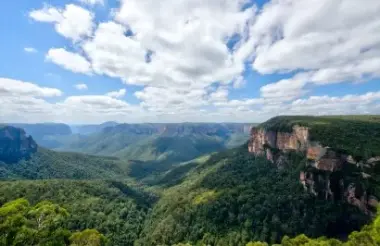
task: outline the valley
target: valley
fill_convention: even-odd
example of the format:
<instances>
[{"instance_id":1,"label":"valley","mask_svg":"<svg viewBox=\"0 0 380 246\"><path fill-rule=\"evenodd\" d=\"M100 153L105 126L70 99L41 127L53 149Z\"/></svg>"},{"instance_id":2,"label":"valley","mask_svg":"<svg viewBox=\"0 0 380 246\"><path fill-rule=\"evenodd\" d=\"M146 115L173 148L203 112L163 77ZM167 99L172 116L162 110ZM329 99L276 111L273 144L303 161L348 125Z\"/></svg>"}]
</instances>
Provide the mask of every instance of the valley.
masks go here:
<instances>
[{"instance_id":1,"label":"valley","mask_svg":"<svg viewBox=\"0 0 380 246\"><path fill-rule=\"evenodd\" d=\"M31 133L18 127L5 125L0 128L0 207L19 198L25 198L33 207L42 201L49 201L67 210L68 214L59 226L72 233L93 229L105 236L106 242L97 235L99 245L132 245L136 246L163 245L186 245L245 246L274 244L293 245L379 245L378 229L380 225L376 216L376 210L380 196L380 116L332 116L326 117L292 116L279 116L260 124L197 124L193 123L175 124L120 124L97 128L93 126L94 132L83 134L68 144L52 150L41 146ZM81 127L77 126L76 133L49 135L61 139L76 135ZM1 214L0 208L0 225L5 225L10 217ZM61 242L73 240L74 236L60 234ZM29 222L12 229L17 236ZM56 233L57 227L52 227L50 233ZM1 240L17 240L0 236ZM29 234L22 241L36 236ZM57 237L48 240L54 241Z\"/></svg>"}]
</instances>

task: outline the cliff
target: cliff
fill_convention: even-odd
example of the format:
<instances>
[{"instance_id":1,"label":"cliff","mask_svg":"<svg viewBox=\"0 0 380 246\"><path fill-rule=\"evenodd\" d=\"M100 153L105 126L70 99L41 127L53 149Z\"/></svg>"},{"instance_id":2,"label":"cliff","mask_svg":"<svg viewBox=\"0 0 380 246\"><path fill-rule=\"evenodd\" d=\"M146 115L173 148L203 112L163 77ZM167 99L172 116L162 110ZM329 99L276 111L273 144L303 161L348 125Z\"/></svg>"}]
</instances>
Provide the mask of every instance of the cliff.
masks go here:
<instances>
[{"instance_id":1,"label":"cliff","mask_svg":"<svg viewBox=\"0 0 380 246\"><path fill-rule=\"evenodd\" d=\"M25 130L9 126L0 126L0 161L7 163L13 163L18 161L24 158L29 158L31 154L37 152L37 145L31 136L26 136Z\"/></svg>"},{"instance_id":2,"label":"cliff","mask_svg":"<svg viewBox=\"0 0 380 246\"><path fill-rule=\"evenodd\" d=\"M377 197L369 192L368 183L375 168L380 159L379 157L372 157L366 160L357 160L346 151L342 151L322 144L311 133L312 126L304 126L295 124L286 128L265 127L265 122L263 126L251 128L251 136L248 145L248 151L252 153L256 156L263 156L269 161L275 164L280 168L286 168L290 161L287 154L291 152L297 153L303 156L305 165L300 173L300 181L306 190L314 195L324 199L339 200L343 200L357 207L365 213L371 213L371 211L377 204ZM331 140L335 136L331 131ZM335 135L337 139L341 135Z\"/></svg>"}]
</instances>

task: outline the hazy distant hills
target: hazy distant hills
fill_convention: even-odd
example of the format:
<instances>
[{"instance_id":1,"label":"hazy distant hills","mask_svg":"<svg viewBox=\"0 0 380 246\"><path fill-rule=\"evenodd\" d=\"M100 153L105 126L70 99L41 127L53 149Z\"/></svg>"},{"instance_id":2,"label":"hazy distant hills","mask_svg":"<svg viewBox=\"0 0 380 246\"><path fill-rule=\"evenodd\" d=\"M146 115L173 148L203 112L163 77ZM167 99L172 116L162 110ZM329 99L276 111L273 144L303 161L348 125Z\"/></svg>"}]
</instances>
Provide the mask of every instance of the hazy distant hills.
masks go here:
<instances>
[{"instance_id":1,"label":"hazy distant hills","mask_svg":"<svg viewBox=\"0 0 380 246\"><path fill-rule=\"evenodd\" d=\"M112 127L118 125L118 123L117 122L109 121L110 122L105 122L101 124L97 124L81 125L70 125L70 127L72 131L73 134L77 134L86 135L92 134L100 131L107 127Z\"/></svg>"},{"instance_id":2,"label":"hazy distant hills","mask_svg":"<svg viewBox=\"0 0 380 246\"><path fill-rule=\"evenodd\" d=\"M174 162L190 160L200 155L240 145L247 141L249 136L249 130L252 124L243 124L227 123L223 124L209 123L184 123L180 124L121 124L105 128L98 132L78 138L74 141L65 144L56 150L70 151L101 155L115 156L130 160L149 161L166 161Z\"/></svg>"},{"instance_id":3,"label":"hazy distant hills","mask_svg":"<svg viewBox=\"0 0 380 246\"><path fill-rule=\"evenodd\" d=\"M32 136L39 146L50 149L61 151L67 151L106 156L114 156L129 160L145 161L178 162L187 161L197 157L200 155L238 146L242 144L248 140L250 127L256 124L232 123L173 123L167 124L163 123L123 124L119 124L115 122L106 122L101 124L83 125L71 125L52 123L28 124L8 124L10 125L24 129L27 134Z\"/></svg>"},{"instance_id":4,"label":"hazy distant hills","mask_svg":"<svg viewBox=\"0 0 380 246\"><path fill-rule=\"evenodd\" d=\"M9 125L15 127L24 129L27 134L32 136L35 141L41 146L49 148L56 148L61 146L60 140L56 140L56 138L67 136L72 136L72 131L69 125L58 123L39 123L35 124L12 123L8 124Z\"/></svg>"},{"instance_id":5,"label":"hazy distant hills","mask_svg":"<svg viewBox=\"0 0 380 246\"><path fill-rule=\"evenodd\" d=\"M52 149L61 147L69 142L75 141L83 135L89 135L100 131L107 127L114 126L119 123L113 122L106 122L101 124L85 125L69 125L61 123L38 123L34 124L18 123L13 123L5 124L16 127L24 129L27 134L33 136L34 140L41 146Z\"/></svg>"},{"instance_id":6,"label":"hazy distant hills","mask_svg":"<svg viewBox=\"0 0 380 246\"><path fill-rule=\"evenodd\" d=\"M121 179L126 177L127 173L127 168L124 162L118 160L117 158L92 156L78 153L71 153L59 152L48 150L38 146L31 136L27 136L22 128L16 128L12 126L2 126L0 129L0 179L43 179L60 178L83 179Z\"/></svg>"}]
</instances>

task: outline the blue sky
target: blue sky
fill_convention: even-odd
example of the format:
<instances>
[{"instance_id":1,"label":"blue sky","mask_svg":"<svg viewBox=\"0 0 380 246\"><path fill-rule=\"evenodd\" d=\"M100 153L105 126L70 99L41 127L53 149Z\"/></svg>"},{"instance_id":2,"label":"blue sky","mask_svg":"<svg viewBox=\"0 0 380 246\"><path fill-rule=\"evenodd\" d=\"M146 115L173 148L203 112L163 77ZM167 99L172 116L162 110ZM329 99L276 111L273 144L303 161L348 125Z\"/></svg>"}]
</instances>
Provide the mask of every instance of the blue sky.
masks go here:
<instances>
[{"instance_id":1,"label":"blue sky","mask_svg":"<svg viewBox=\"0 0 380 246\"><path fill-rule=\"evenodd\" d=\"M305 0L277 1L203 0L154 1L148 0L63 0L37 1L4 1L0 17L0 31L3 37L0 52L6 59L0 62L0 120L4 122L37 122L98 123L110 120L122 122L169 122L200 121L259 122L280 114L305 114L312 115L335 114L377 114L380 110L380 36L376 34L380 27L380 3L375 0L368 0L365 6L356 7L354 0Z\"/></svg>"}]
</instances>

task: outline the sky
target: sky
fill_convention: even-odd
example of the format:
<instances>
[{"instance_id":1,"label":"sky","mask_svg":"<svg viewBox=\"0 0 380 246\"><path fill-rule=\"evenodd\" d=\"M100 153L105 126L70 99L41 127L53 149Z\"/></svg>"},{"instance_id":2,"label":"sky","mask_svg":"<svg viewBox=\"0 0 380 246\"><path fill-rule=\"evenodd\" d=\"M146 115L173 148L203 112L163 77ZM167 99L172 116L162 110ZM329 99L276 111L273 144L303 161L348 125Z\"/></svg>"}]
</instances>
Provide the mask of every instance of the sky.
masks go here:
<instances>
[{"instance_id":1,"label":"sky","mask_svg":"<svg viewBox=\"0 0 380 246\"><path fill-rule=\"evenodd\" d=\"M0 122L58 122L78 124L112 121L131 123L148 122L261 122L277 115L313 115L380 114L380 14L380 0L256 0L49 0L20 0L3 2L0 17L0 50Z\"/></svg>"}]
</instances>

